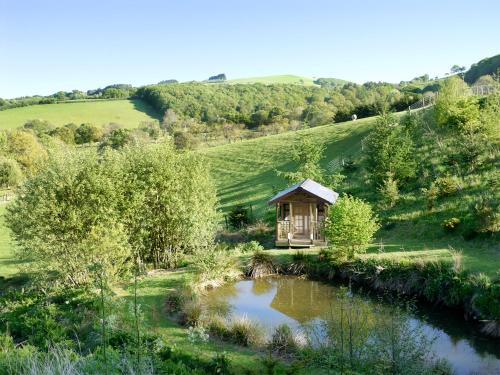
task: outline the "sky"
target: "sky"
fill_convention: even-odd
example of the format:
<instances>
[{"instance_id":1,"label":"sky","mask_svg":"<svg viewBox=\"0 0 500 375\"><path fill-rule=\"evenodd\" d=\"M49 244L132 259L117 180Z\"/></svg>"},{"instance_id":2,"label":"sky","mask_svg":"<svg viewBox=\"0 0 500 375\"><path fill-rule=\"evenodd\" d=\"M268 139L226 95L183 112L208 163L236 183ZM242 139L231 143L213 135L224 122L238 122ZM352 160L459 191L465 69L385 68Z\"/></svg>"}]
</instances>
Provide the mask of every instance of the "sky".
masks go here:
<instances>
[{"instance_id":1,"label":"sky","mask_svg":"<svg viewBox=\"0 0 500 375\"><path fill-rule=\"evenodd\" d=\"M92 0L78 1L30 0L0 0L0 97L7 98L36 94L47 95L61 90L65 91L94 89L115 83L127 83L137 86L155 83L169 78L181 81L202 80L219 73L225 73L229 79L280 74L291 74L314 77L336 77L360 83L367 81L399 82L421 75L442 76L455 64L469 66L483 58L500 53L500 0L452 1L437 0L399 1L345 0L341 1L291 0L174 0Z\"/></svg>"}]
</instances>

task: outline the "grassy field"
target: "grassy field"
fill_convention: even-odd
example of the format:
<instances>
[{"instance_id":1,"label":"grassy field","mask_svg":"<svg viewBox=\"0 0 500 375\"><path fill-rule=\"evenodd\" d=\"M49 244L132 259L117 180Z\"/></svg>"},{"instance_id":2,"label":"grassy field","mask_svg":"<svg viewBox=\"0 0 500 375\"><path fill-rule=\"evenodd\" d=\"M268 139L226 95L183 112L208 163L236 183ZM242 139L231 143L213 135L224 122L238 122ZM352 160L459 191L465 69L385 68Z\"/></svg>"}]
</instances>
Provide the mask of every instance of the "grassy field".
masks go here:
<instances>
[{"instance_id":1,"label":"grassy field","mask_svg":"<svg viewBox=\"0 0 500 375\"><path fill-rule=\"evenodd\" d=\"M129 128L135 128L143 121L147 121L157 119L158 115L151 107L141 100L101 100L103 101L70 102L55 104L38 105L16 108L0 111L0 129L7 129L21 127L26 121L34 119L41 119L46 120L57 126L61 126L70 123L80 124L83 123L91 123L95 125L105 125L112 122L120 124Z\"/></svg>"},{"instance_id":2,"label":"grassy field","mask_svg":"<svg viewBox=\"0 0 500 375\"><path fill-rule=\"evenodd\" d=\"M225 83L236 84L234 83L247 84L257 83L270 84L290 84L311 85L315 85L313 82L314 78L301 76L291 75L275 75L271 76L255 77L242 78L234 79L225 81Z\"/></svg>"},{"instance_id":3,"label":"grassy field","mask_svg":"<svg viewBox=\"0 0 500 375\"><path fill-rule=\"evenodd\" d=\"M252 205L258 215L263 215L267 207L267 201L273 194L274 190L284 188L286 184L285 180L276 175L275 170L291 170L294 162L290 160L289 147L301 136L305 136L326 144L326 156L323 161L323 165L328 168L329 163L343 156L358 155L361 151L361 141L367 134L373 122L373 117L352 122L339 123L315 128L269 136L246 141L242 141L202 150L210 160L217 187L222 210L226 211L237 204Z\"/></svg>"}]
</instances>

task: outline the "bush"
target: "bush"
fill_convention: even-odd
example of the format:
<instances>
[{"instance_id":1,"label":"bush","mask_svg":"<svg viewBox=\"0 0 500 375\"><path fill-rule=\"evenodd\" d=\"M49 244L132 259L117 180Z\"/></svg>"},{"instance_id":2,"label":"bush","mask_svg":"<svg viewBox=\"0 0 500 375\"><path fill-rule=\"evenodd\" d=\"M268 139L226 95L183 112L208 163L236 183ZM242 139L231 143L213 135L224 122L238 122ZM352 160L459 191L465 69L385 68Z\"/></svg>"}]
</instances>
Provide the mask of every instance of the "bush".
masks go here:
<instances>
[{"instance_id":1,"label":"bush","mask_svg":"<svg viewBox=\"0 0 500 375\"><path fill-rule=\"evenodd\" d=\"M10 188L18 186L22 182L23 178L23 174L21 169L19 165L15 160L7 158L0 156L0 188Z\"/></svg>"},{"instance_id":2,"label":"bush","mask_svg":"<svg viewBox=\"0 0 500 375\"><path fill-rule=\"evenodd\" d=\"M346 258L351 259L357 254L365 251L374 234L378 230L379 225L370 205L362 200L350 196L344 195L330 208L328 217L326 221L324 232L336 255L340 258Z\"/></svg>"},{"instance_id":3,"label":"bush","mask_svg":"<svg viewBox=\"0 0 500 375\"><path fill-rule=\"evenodd\" d=\"M268 276L276 272L276 268L274 264L271 256L261 249L257 249L253 254L250 259L250 263L247 265L247 269L246 273L248 277L255 278L259 278L263 277Z\"/></svg>"},{"instance_id":4,"label":"bush","mask_svg":"<svg viewBox=\"0 0 500 375\"><path fill-rule=\"evenodd\" d=\"M197 251L193 258L193 264L196 274L196 288L202 290L219 286L230 280L233 280L239 277L241 273L237 266L235 259L223 245L218 245Z\"/></svg>"},{"instance_id":5,"label":"bush","mask_svg":"<svg viewBox=\"0 0 500 375\"><path fill-rule=\"evenodd\" d=\"M238 317L233 317L230 323L229 328L230 340L239 345L246 346L258 346L262 344L264 340L264 333L262 327L257 323L244 316Z\"/></svg>"},{"instance_id":6,"label":"bush","mask_svg":"<svg viewBox=\"0 0 500 375\"><path fill-rule=\"evenodd\" d=\"M495 199L491 197L485 197L483 196L474 203L471 207L473 220L474 222L475 231L479 233L496 233L500 231L500 206L499 202Z\"/></svg>"},{"instance_id":7,"label":"bush","mask_svg":"<svg viewBox=\"0 0 500 375\"><path fill-rule=\"evenodd\" d=\"M398 182L394 179L392 174L390 172L385 180L384 179L382 184L379 189L379 192L385 205L390 208L391 208L395 205L399 198Z\"/></svg>"},{"instance_id":8,"label":"bush","mask_svg":"<svg viewBox=\"0 0 500 375\"><path fill-rule=\"evenodd\" d=\"M301 336L293 332L291 328L286 324L282 324L275 328L267 347L272 351L276 353L281 355L288 354L294 354L300 348L306 345L306 340Z\"/></svg>"},{"instance_id":9,"label":"bush","mask_svg":"<svg viewBox=\"0 0 500 375\"><path fill-rule=\"evenodd\" d=\"M453 217L452 218L446 219L442 222L442 226L445 231L451 232L455 230L460 223L461 222L459 218Z\"/></svg>"},{"instance_id":10,"label":"bush","mask_svg":"<svg viewBox=\"0 0 500 375\"><path fill-rule=\"evenodd\" d=\"M454 195L461 187L459 179L455 176L445 175L447 176L437 178L434 183L439 192L439 196L447 196Z\"/></svg>"},{"instance_id":11,"label":"bush","mask_svg":"<svg viewBox=\"0 0 500 375\"><path fill-rule=\"evenodd\" d=\"M227 340L230 336L230 330L228 326L228 323L226 319L219 315L212 315L203 323L206 327L210 335L217 338L221 340Z\"/></svg>"},{"instance_id":12,"label":"bush","mask_svg":"<svg viewBox=\"0 0 500 375\"><path fill-rule=\"evenodd\" d=\"M247 242L237 245L236 249L242 253L246 254L251 252L253 253L259 251L263 251L264 249L260 244L259 242L255 241L249 241L251 242Z\"/></svg>"},{"instance_id":13,"label":"bush","mask_svg":"<svg viewBox=\"0 0 500 375\"><path fill-rule=\"evenodd\" d=\"M242 206L236 206L229 212L228 217L229 223L232 228L236 229L240 229L250 223L250 215L248 209Z\"/></svg>"}]
</instances>

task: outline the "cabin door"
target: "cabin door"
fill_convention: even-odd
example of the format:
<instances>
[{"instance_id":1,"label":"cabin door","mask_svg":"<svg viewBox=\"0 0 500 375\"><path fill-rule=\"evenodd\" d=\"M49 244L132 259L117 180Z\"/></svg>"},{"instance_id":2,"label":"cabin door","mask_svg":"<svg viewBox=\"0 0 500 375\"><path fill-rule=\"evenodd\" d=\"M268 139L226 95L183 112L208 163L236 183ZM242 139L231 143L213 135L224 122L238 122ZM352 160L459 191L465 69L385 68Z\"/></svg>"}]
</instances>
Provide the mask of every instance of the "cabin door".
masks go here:
<instances>
[{"instance_id":1,"label":"cabin door","mask_svg":"<svg viewBox=\"0 0 500 375\"><path fill-rule=\"evenodd\" d=\"M309 228L309 206L304 204L293 204L293 218L294 232L293 239L310 239Z\"/></svg>"}]
</instances>

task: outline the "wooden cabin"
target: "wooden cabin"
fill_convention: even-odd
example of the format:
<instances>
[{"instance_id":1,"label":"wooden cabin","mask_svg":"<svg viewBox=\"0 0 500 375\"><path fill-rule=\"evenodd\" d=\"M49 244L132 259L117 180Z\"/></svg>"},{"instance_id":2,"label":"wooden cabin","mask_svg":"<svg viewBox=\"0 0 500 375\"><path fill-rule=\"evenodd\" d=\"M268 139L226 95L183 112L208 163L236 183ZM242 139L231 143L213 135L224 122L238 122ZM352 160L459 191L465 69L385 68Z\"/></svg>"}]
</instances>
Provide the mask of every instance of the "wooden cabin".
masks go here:
<instances>
[{"instance_id":1,"label":"wooden cabin","mask_svg":"<svg viewBox=\"0 0 500 375\"><path fill-rule=\"evenodd\" d=\"M276 204L276 246L301 247L321 246L326 245L326 241L322 232L322 225L328 213L328 207L336 201L338 197L338 193L310 179L307 179L276 194L267 204Z\"/></svg>"}]
</instances>

